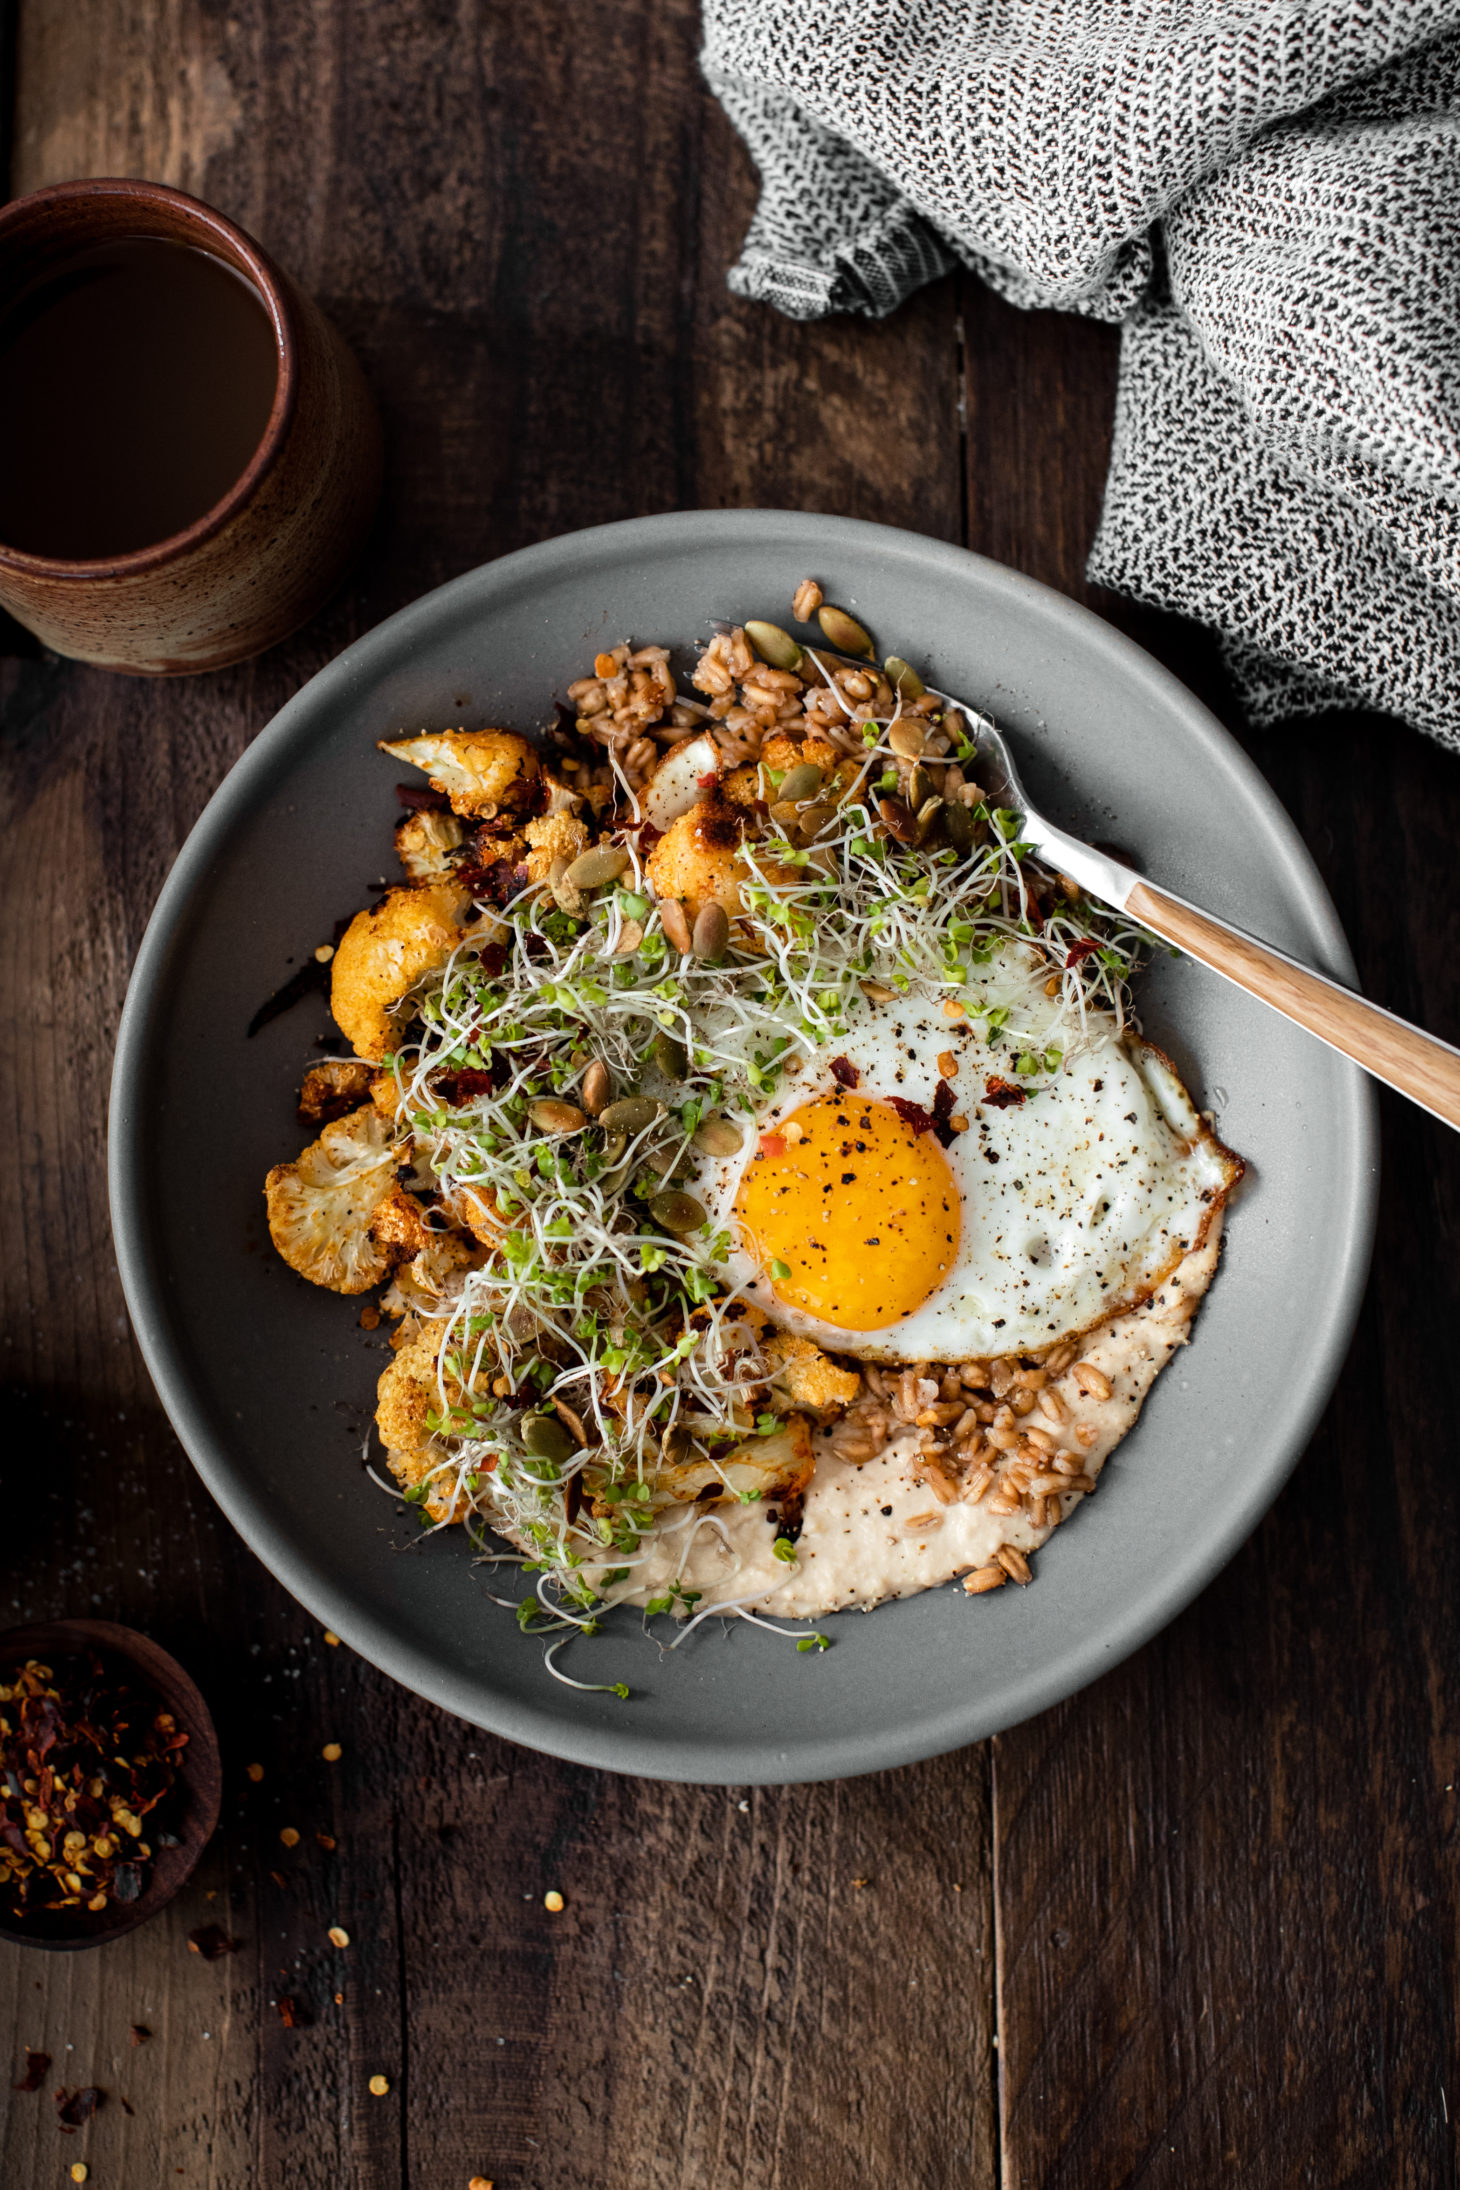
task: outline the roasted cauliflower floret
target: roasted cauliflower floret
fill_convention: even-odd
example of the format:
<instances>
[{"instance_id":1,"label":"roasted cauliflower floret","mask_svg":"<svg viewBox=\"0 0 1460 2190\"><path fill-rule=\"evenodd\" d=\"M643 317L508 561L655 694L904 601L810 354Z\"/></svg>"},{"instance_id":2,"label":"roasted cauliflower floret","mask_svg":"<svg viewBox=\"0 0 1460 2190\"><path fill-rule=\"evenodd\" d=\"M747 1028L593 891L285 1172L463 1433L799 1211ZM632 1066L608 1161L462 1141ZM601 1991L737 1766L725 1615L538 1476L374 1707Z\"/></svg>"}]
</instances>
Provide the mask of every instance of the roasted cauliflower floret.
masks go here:
<instances>
[{"instance_id":1,"label":"roasted cauliflower floret","mask_svg":"<svg viewBox=\"0 0 1460 2190\"><path fill-rule=\"evenodd\" d=\"M848 1406L858 1398L861 1390L860 1372L840 1369L812 1341L781 1331L765 1347L766 1358L772 1365L772 1382L796 1405L818 1411Z\"/></svg>"},{"instance_id":2,"label":"roasted cauliflower floret","mask_svg":"<svg viewBox=\"0 0 1460 2190\"><path fill-rule=\"evenodd\" d=\"M706 903L719 902L732 917L742 908L741 883L746 870L740 856L742 829L740 819L717 798L708 797L678 817L650 852L646 873L657 898L680 898L691 922Z\"/></svg>"},{"instance_id":3,"label":"roasted cauliflower floret","mask_svg":"<svg viewBox=\"0 0 1460 2190\"><path fill-rule=\"evenodd\" d=\"M455 814L431 809L407 813L395 828L395 848L401 865L412 882L427 882L449 876L465 841L465 830Z\"/></svg>"},{"instance_id":4,"label":"roasted cauliflower floret","mask_svg":"<svg viewBox=\"0 0 1460 2190\"><path fill-rule=\"evenodd\" d=\"M360 1294L378 1283L392 1267L393 1252L373 1238L370 1227L380 1205L395 1184L396 1163L392 1130L372 1103L328 1125L294 1162L273 1167L264 1182L269 1226L274 1245L291 1268L310 1281L343 1294Z\"/></svg>"},{"instance_id":5,"label":"roasted cauliflower floret","mask_svg":"<svg viewBox=\"0 0 1460 2190\"><path fill-rule=\"evenodd\" d=\"M380 741L380 750L427 773L433 789L449 798L454 813L466 817L491 819L507 805L519 810L529 804L540 774L540 765L532 746L516 733L490 728L477 731L447 731L399 741Z\"/></svg>"},{"instance_id":6,"label":"roasted cauliflower floret","mask_svg":"<svg viewBox=\"0 0 1460 2190\"><path fill-rule=\"evenodd\" d=\"M734 1502L748 1492L757 1492L762 1500L797 1498L810 1480L815 1464L808 1423L802 1415L791 1415L769 1436L753 1438L711 1461L695 1455L680 1464L661 1467L653 1488L680 1503L703 1502L707 1504Z\"/></svg>"},{"instance_id":7,"label":"roasted cauliflower floret","mask_svg":"<svg viewBox=\"0 0 1460 2190\"><path fill-rule=\"evenodd\" d=\"M392 889L378 905L356 915L336 951L332 969L331 1007L336 1020L359 1057L377 1062L392 1049L395 1027L391 1013L421 977L443 962L460 938L458 922L470 899L466 888L451 881Z\"/></svg>"},{"instance_id":8,"label":"roasted cauliflower floret","mask_svg":"<svg viewBox=\"0 0 1460 2190\"><path fill-rule=\"evenodd\" d=\"M540 883L549 880L554 862L561 858L570 863L588 848L589 834L586 824L566 808L529 822L525 833L528 846L527 867L529 881Z\"/></svg>"},{"instance_id":9,"label":"roasted cauliflower floret","mask_svg":"<svg viewBox=\"0 0 1460 2190\"><path fill-rule=\"evenodd\" d=\"M427 1221L425 1206L396 1180L378 1205L371 1220L371 1231L377 1242L398 1258L417 1255L432 1244L433 1232Z\"/></svg>"},{"instance_id":10,"label":"roasted cauliflower floret","mask_svg":"<svg viewBox=\"0 0 1460 2190\"><path fill-rule=\"evenodd\" d=\"M310 1068L306 1073L301 1087L297 1113L301 1124L322 1124L330 1122L357 1108L370 1095L372 1074L368 1064L353 1059L325 1061Z\"/></svg>"},{"instance_id":11,"label":"roasted cauliflower floret","mask_svg":"<svg viewBox=\"0 0 1460 2190\"><path fill-rule=\"evenodd\" d=\"M444 1320L428 1323L400 1349L378 1382L376 1422L391 1473L406 1491L430 1478L446 1456L429 1424L443 1416L443 1381L446 1410L458 1405L464 1396L462 1386L453 1377L438 1378L438 1359L448 1326ZM463 1520L469 1505L466 1499L455 1495L455 1471L448 1467L435 1477L423 1505L432 1522Z\"/></svg>"},{"instance_id":12,"label":"roasted cauliflower floret","mask_svg":"<svg viewBox=\"0 0 1460 2190\"><path fill-rule=\"evenodd\" d=\"M392 1317L411 1315L426 1319L438 1317L446 1310L446 1296L465 1270L481 1267L488 1259L487 1250L458 1230L431 1234L427 1242L412 1258L397 1265L391 1284L381 1296L381 1307Z\"/></svg>"}]
</instances>

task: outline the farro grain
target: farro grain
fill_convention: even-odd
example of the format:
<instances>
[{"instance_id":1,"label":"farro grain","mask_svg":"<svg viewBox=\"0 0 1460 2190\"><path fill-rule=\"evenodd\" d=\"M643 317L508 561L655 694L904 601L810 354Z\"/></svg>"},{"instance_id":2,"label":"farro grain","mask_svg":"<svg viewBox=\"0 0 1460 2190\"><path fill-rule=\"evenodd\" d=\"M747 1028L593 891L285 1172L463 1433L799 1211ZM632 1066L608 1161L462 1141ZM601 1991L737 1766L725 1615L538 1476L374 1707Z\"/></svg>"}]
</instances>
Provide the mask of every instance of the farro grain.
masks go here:
<instances>
[{"instance_id":1,"label":"farro grain","mask_svg":"<svg viewBox=\"0 0 1460 2190\"><path fill-rule=\"evenodd\" d=\"M1112 1388L1108 1379L1100 1369L1088 1361L1076 1361L1071 1372L1075 1383L1085 1395L1101 1401L1109 1400L1112 1395Z\"/></svg>"},{"instance_id":2,"label":"farro grain","mask_svg":"<svg viewBox=\"0 0 1460 2190\"><path fill-rule=\"evenodd\" d=\"M1027 1585L1032 1577L1028 1561L1022 1552L1012 1545L1003 1544L994 1555L995 1560L1013 1580L1022 1585Z\"/></svg>"}]
</instances>

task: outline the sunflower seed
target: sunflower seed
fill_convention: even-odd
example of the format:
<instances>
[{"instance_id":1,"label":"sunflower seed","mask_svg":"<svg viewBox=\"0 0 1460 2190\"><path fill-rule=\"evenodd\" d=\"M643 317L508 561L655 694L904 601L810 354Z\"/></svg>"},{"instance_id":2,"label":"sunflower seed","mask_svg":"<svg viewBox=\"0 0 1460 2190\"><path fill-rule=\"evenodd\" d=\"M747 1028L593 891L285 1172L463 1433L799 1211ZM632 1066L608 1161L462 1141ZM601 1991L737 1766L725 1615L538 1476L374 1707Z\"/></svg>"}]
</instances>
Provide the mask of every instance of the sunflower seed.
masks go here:
<instances>
[{"instance_id":1,"label":"sunflower seed","mask_svg":"<svg viewBox=\"0 0 1460 2190\"><path fill-rule=\"evenodd\" d=\"M523 1428L523 1441L529 1451L537 1456L559 1464L567 1460L575 1451L575 1442L569 1430L556 1416L534 1415L527 1420Z\"/></svg>"},{"instance_id":2,"label":"sunflower seed","mask_svg":"<svg viewBox=\"0 0 1460 2190\"><path fill-rule=\"evenodd\" d=\"M894 1000L897 992L883 983L869 979L863 979L858 982L859 988L866 999L873 1004L885 1003Z\"/></svg>"},{"instance_id":3,"label":"sunflower seed","mask_svg":"<svg viewBox=\"0 0 1460 2190\"><path fill-rule=\"evenodd\" d=\"M612 955L616 957L630 957L637 953L643 941L644 931L642 924L638 920L628 919L621 923L618 939Z\"/></svg>"},{"instance_id":4,"label":"sunflower seed","mask_svg":"<svg viewBox=\"0 0 1460 2190\"><path fill-rule=\"evenodd\" d=\"M733 1121L711 1112L702 1122L692 1138L692 1144L699 1152L715 1156L727 1156L738 1152L743 1147L743 1132Z\"/></svg>"},{"instance_id":5,"label":"sunflower seed","mask_svg":"<svg viewBox=\"0 0 1460 2190\"><path fill-rule=\"evenodd\" d=\"M620 846L596 846L579 855L567 869L565 879L577 889L590 889L605 886L630 866L630 854Z\"/></svg>"},{"instance_id":6,"label":"sunflower seed","mask_svg":"<svg viewBox=\"0 0 1460 2190\"><path fill-rule=\"evenodd\" d=\"M666 1029L661 1028L655 1034L652 1047L654 1062L661 1073L668 1079L679 1080L684 1078L688 1070L688 1057L684 1044Z\"/></svg>"},{"instance_id":7,"label":"sunflower seed","mask_svg":"<svg viewBox=\"0 0 1460 2190\"><path fill-rule=\"evenodd\" d=\"M888 677L907 702L923 696L926 688L918 674L909 663L897 656L887 657L885 666Z\"/></svg>"},{"instance_id":8,"label":"sunflower seed","mask_svg":"<svg viewBox=\"0 0 1460 2190\"><path fill-rule=\"evenodd\" d=\"M821 789L824 779L824 771L814 763L802 762L790 769L783 779L780 786L779 797L782 802L799 802L811 798Z\"/></svg>"},{"instance_id":9,"label":"sunflower seed","mask_svg":"<svg viewBox=\"0 0 1460 2190\"><path fill-rule=\"evenodd\" d=\"M794 672L799 668L803 657L801 648L789 634L779 627L767 622L752 620L743 625L745 635L763 659L773 667Z\"/></svg>"},{"instance_id":10,"label":"sunflower seed","mask_svg":"<svg viewBox=\"0 0 1460 2190\"><path fill-rule=\"evenodd\" d=\"M888 742L893 752L904 759L915 760L922 754L926 740L926 733L920 724L912 720L902 719L892 725L888 734Z\"/></svg>"},{"instance_id":11,"label":"sunflower seed","mask_svg":"<svg viewBox=\"0 0 1460 2190\"><path fill-rule=\"evenodd\" d=\"M818 619L822 630L831 645L846 653L871 656L873 649L871 638L859 622L844 611L830 604L825 604L818 610Z\"/></svg>"},{"instance_id":12,"label":"sunflower seed","mask_svg":"<svg viewBox=\"0 0 1460 2190\"><path fill-rule=\"evenodd\" d=\"M917 824L914 817L907 807L899 800L884 797L879 800L879 811L890 832L901 842L910 844L915 841L917 834Z\"/></svg>"},{"instance_id":13,"label":"sunflower seed","mask_svg":"<svg viewBox=\"0 0 1460 2190\"><path fill-rule=\"evenodd\" d=\"M664 1106L651 1098L640 1096L623 1097L606 1106L600 1114L598 1123L606 1132L636 1134L652 1124L662 1115Z\"/></svg>"},{"instance_id":14,"label":"sunflower seed","mask_svg":"<svg viewBox=\"0 0 1460 2190\"><path fill-rule=\"evenodd\" d=\"M553 1099L542 1099L528 1104L528 1116L541 1132L553 1135L565 1135L576 1134L584 1129L588 1121L586 1113L576 1105Z\"/></svg>"},{"instance_id":15,"label":"sunflower seed","mask_svg":"<svg viewBox=\"0 0 1460 2190\"><path fill-rule=\"evenodd\" d=\"M692 938L693 953L698 959L713 963L722 959L729 942L729 919L722 905L712 900L703 906L695 921ZM682 1076L685 1068L682 1064L677 1076Z\"/></svg>"},{"instance_id":16,"label":"sunflower seed","mask_svg":"<svg viewBox=\"0 0 1460 2190\"><path fill-rule=\"evenodd\" d=\"M657 907L663 932L672 946L683 955L688 955L692 946L691 933L685 909L679 899L667 898L659 901Z\"/></svg>"},{"instance_id":17,"label":"sunflower seed","mask_svg":"<svg viewBox=\"0 0 1460 2190\"><path fill-rule=\"evenodd\" d=\"M648 1204L649 1214L662 1229L678 1236L688 1235L708 1222L706 1210L694 1196L678 1190L669 1190L655 1195Z\"/></svg>"},{"instance_id":18,"label":"sunflower seed","mask_svg":"<svg viewBox=\"0 0 1460 2190\"><path fill-rule=\"evenodd\" d=\"M595 1059L589 1066L585 1074L580 1091L581 1106L593 1117L599 1117L612 1097L612 1082L607 1068L601 1059Z\"/></svg>"}]
</instances>

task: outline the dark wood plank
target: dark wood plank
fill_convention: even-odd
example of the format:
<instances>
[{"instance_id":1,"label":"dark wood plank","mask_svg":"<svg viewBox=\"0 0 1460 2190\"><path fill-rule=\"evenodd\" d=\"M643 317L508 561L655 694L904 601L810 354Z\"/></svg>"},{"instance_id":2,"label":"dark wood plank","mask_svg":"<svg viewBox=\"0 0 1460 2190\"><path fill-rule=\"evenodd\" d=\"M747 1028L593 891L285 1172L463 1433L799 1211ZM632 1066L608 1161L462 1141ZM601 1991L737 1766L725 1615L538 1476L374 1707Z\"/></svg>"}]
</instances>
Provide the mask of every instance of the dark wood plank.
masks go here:
<instances>
[{"instance_id":1,"label":"dark wood plank","mask_svg":"<svg viewBox=\"0 0 1460 2190\"><path fill-rule=\"evenodd\" d=\"M1455 1883L1460 1506L1439 1388L1454 1306L1460 1142L1407 1104L1384 1098L1385 1195L1373 1278L1353 1353L1333 1403L1289 1490L1229 1570L1170 1631L1090 1692L995 1741L1003 2165L1009 2190L1117 2183L1170 2186L1422 2185L1454 2179L1457 1996ZM1338 904L1369 994L1460 1041L1460 919L1447 879L1460 826L1460 779L1451 760L1407 729L1353 716L1244 737L1296 819ZM1116 363L1112 330L1013 310L968 285L963 306L969 381L969 542L1089 601L1133 633L1222 711L1225 698L1212 644L1175 621L1092 593L1083 580L1083 555L1098 516Z\"/></svg>"},{"instance_id":2,"label":"dark wood plank","mask_svg":"<svg viewBox=\"0 0 1460 2190\"><path fill-rule=\"evenodd\" d=\"M992 1917L987 1752L848 1786L751 1796L647 1786L549 1764L420 1707L317 1634L216 1517L158 1414L128 1338L105 1233L103 1118L111 1035L142 924L177 846L215 782L284 696L357 632L428 585L487 556L574 525L696 502L800 503L959 534L954 298L946 288L884 328L795 328L729 300L722 277L753 197L744 157L697 82L689 0L628 8L384 5L306 11L26 0L16 187L87 171L153 173L219 202L314 288L356 345L383 403L391 452L386 512L357 580L306 633L251 667L172 686L133 684L46 660L12 660L0 691L9 953L0 969L1 1113L23 1158L2 1202L13 1394L27 1427L14 1533L0 1545L0 1589L17 1616L95 1600L175 1647L211 1696L224 1742L230 1800L210 1864L169 1920L97 1959L0 1955L3 2026L121 2094L80 2141L59 2138L50 2101L1 2091L0 2172L38 2181L81 2151L106 2184L366 2185L487 2179L559 2190L617 2180L798 2189L861 2166L935 2190L993 2179ZM239 1954L206 1965L186 1952L186 1931L209 1918L241 1939ZM554 1920L540 1898L555 1879L569 1904ZM273 2005L285 1993L302 2011L288 2030ZM132 2019L156 2034L133 2054Z\"/></svg>"}]
</instances>

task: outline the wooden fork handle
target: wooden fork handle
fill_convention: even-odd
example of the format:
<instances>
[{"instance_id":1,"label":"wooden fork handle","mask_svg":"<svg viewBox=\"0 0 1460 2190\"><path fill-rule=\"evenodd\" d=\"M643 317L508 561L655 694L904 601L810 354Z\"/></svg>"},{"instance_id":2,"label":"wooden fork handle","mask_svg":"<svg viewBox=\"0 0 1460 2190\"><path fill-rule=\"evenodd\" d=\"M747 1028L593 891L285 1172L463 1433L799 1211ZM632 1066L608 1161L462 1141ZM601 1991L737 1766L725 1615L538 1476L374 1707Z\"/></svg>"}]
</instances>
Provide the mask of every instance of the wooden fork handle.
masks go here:
<instances>
[{"instance_id":1,"label":"wooden fork handle","mask_svg":"<svg viewBox=\"0 0 1460 2190\"><path fill-rule=\"evenodd\" d=\"M1460 1129L1460 1052L1245 933L1141 880L1133 886L1124 908L1144 926L1290 1018L1452 1127Z\"/></svg>"}]
</instances>

